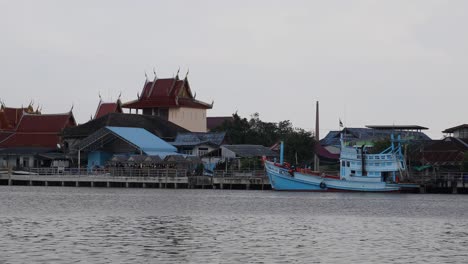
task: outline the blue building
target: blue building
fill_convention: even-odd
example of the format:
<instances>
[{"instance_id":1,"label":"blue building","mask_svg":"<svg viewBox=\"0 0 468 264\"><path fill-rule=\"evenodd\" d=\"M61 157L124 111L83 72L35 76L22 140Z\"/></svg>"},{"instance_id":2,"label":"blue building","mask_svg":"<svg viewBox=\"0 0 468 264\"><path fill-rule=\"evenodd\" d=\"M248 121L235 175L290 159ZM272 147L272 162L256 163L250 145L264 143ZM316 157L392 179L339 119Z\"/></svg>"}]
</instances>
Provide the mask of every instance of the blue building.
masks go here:
<instances>
[{"instance_id":1,"label":"blue building","mask_svg":"<svg viewBox=\"0 0 468 264\"><path fill-rule=\"evenodd\" d=\"M121 127L113 127L107 126L97 131L81 141L77 147L78 151L78 163L80 164L82 160L87 160L87 168L90 169L97 166L97 167L104 166L115 154L132 155L139 155L158 156L162 158L171 155L178 155L176 148L143 128Z\"/></svg>"}]
</instances>

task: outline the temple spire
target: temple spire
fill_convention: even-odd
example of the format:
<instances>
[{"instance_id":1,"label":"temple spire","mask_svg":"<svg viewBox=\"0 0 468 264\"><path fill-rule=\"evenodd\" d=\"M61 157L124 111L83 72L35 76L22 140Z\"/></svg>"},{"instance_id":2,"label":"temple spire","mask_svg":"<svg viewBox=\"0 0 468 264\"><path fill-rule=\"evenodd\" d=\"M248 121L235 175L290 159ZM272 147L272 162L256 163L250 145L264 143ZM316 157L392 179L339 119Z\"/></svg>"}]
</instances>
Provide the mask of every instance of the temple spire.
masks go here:
<instances>
[{"instance_id":1,"label":"temple spire","mask_svg":"<svg viewBox=\"0 0 468 264\"><path fill-rule=\"evenodd\" d=\"M152 83L151 88L148 95L147 96L149 97L151 95L154 88L155 84L157 80L157 76L156 73L155 68L153 68L154 76L153 82ZM144 94L141 96L145 96Z\"/></svg>"}]
</instances>

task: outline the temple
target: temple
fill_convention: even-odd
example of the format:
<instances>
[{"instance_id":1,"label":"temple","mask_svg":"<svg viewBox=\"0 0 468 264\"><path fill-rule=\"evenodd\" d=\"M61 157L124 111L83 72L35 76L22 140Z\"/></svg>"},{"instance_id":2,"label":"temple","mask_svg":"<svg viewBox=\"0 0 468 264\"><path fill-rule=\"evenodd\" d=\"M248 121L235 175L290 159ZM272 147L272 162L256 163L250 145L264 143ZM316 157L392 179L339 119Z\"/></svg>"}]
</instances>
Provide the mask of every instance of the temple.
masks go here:
<instances>
[{"instance_id":1,"label":"temple","mask_svg":"<svg viewBox=\"0 0 468 264\"><path fill-rule=\"evenodd\" d=\"M195 99L196 95L192 94L189 82L187 76L183 79L179 79L178 73L174 78L159 79L155 76L153 81L146 80L141 93L137 99L126 103L121 106L130 110L130 114L133 108L138 115L140 108L143 115L150 115L157 116L176 124L192 132L206 132L207 128L206 110L212 108L213 103L209 104Z\"/></svg>"},{"instance_id":2,"label":"temple","mask_svg":"<svg viewBox=\"0 0 468 264\"><path fill-rule=\"evenodd\" d=\"M116 102L104 102L100 97L100 100L94 116L95 117L90 119L96 119L104 116L111 113L123 113L122 106L120 99L120 95Z\"/></svg>"},{"instance_id":3,"label":"temple","mask_svg":"<svg viewBox=\"0 0 468 264\"><path fill-rule=\"evenodd\" d=\"M14 165L12 166L16 168L38 166L40 159L37 155L53 152L62 148L61 132L64 128L76 126L76 122L71 109L69 112L57 114L42 114L38 108L34 110L31 103L27 108L10 108L2 104L0 111L0 159L3 167Z\"/></svg>"}]
</instances>

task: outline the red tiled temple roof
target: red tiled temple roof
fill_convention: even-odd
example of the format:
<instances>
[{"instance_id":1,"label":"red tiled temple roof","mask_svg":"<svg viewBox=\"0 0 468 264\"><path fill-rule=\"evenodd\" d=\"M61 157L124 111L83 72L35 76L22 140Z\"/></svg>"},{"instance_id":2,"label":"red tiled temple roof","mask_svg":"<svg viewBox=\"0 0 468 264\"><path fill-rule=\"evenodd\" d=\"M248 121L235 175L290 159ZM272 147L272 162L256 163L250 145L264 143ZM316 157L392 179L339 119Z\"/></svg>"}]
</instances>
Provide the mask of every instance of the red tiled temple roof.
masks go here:
<instances>
[{"instance_id":1,"label":"red tiled temple roof","mask_svg":"<svg viewBox=\"0 0 468 264\"><path fill-rule=\"evenodd\" d=\"M0 141L0 146L4 148L21 147L41 147L54 149L57 148L57 145L60 141L60 136L56 133L44 134L46 133L15 133L5 139L1 143Z\"/></svg>"},{"instance_id":2,"label":"red tiled temple roof","mask_svg":"<svg viewBox=\"0 0 468 264\"><path fill-rule=\"evenodd\" d=\"M58 133L66 127L72 126L76 126L76 123L72 114L71 113L57 114L38 115L25 113L20 121L16 130L18 132L36 133L48 132Z\"/></svg>"},{"instance_id":3,"label":"red tiled temple roof","mask_svg":"<svg viewBox=\"0 0 468 264\"><path fill-rule=\"evenodd\" d=\"M95 119L99 118L106 115L110 113L123 113L121 105L120 100L117 100L117 102L111 103L105 103L101 101L100 102L96 111L94 118Z\"/></svg>"},{"instance_id":4,"label":"red tiled temple roof","mask_svg":"<svg viewBox=\"0 0 468 264\"><path fill-rule=\"evenodd\" d=\"M318 142L315 145L315 151L319 157L328 159L333 160L339 160L340 156L339 154L334 154L330 152L325 148Z\"/></svg>"},{"instance_id":5,"label":"red tiled temple roof","mask_svg":"<svg viewBox=\"0 0 468 264\"><path fill-rule=\"evenodd\" d=\"M7 138L8 137L13 134L13 132L5 131L0 131L0 142Z\"/></svg>"},{"instance_id":6,"label":"red tiled temple roof","mask_svg":"<svg viewBox=\"0 0 468 264\"><path fill-rule=\"evenodd\" d=\"M7 126L14 129L18 123L19 123L24 112L31 110L28 106L28 108L15 108L5 107L1 110L4 114L4 116L9 125ZM1 127L3 128L1 129L7 129L5 128Z\"/></svg>"},{"instance_id":7,"label":"red tiled temple roof","mask_svg":"<svg viewBox=\"0 0 468 264\"><path fill-rule=\"evenodd\" d=\"M0 111L0 129L12 129L13 127L8 120L5 113L6 112Z\"/></svg>"},{"instance_id":8,"label":"red tiled temple roof","mask_svg":"<svg viewBox=\"0 0 468 264\"><path fill-rule=\"evenodd\" d=\"M158 79L154 81L146 82L144 86L141 94L138 99L124 104L121 106L124 108L132 108L137 109L163 107L183 107L207 109L211 109L213 105L200 101L196 100L192 94L187 78L180 80L176 77L174 78L162 79Z\"/></svg>"},{"instance_id":9,"label":"red tiled temple roof","mask_svg":"<svg viewBox=\"0 0 468 264\"><path fill-rule=\"evenodd\" d=\"M56 148L57 144L60 143L60 133L64 128L76 126L76 122L71 112L67 113L61 114L50 114L48 115L23 113L20 121L15 130L9 135L7 135L7 131L3 131L0 135L0 147L8 148L11 147L37 147Z\"/></svg>"}]
</instances>

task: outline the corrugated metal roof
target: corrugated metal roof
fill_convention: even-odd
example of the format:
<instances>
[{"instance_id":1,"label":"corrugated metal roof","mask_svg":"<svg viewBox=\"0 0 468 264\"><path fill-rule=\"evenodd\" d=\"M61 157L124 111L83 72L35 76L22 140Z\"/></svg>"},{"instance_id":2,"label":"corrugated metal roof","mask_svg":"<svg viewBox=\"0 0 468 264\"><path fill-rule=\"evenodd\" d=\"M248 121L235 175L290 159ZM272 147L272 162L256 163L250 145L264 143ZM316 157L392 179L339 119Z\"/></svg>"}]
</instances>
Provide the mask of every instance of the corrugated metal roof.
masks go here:
<instances>
[{"instance_id":1,"label":"corrugated metal roof","mask_svg":"<svg viewBox=\"0 0 468 264\"><path fill-rule=\"evenodd\" d=\"M189 133L178 133L176 138L172 145L177 146L194 146L204 144L210 144L214 145L219 146L225 141L226 132L191 132Z\"/></svg>"},{"instance_id":2,"label":"corrugated metal roof","mask_svg":"<svg viewBox=\"0 0 468 264\"><path fill-rule=\"evenodd\" d=\"M410 140L430 140L430 138L425 134L421 132L407 131L383 130L379 129L363 128L345 128L340 131L330 131L325 138L320 140L320 144L323 146L340 146L340 136L345 130L346 140L375 141L385 139L389 139L391 134L401 135L403 139Z\"/></svg>"},{"instance_id":3,"label":"corrugated metal roof","mask_svg":"<svg viewBox=\"0 0 468 264\"><path fill-rule=\"evenodd\" d=\"M152 153L167 152L176 152L177 149L173 146L156 136L146 130L141 128L119 127L106 127L106 128L122 138L136 146L147 154L152 155Z\"/></svg>"}]
</instances>

